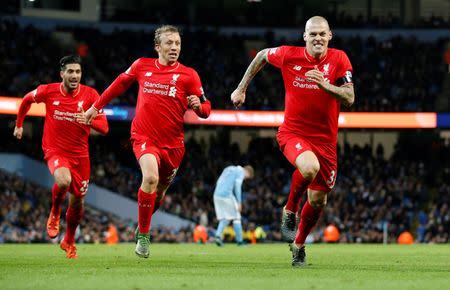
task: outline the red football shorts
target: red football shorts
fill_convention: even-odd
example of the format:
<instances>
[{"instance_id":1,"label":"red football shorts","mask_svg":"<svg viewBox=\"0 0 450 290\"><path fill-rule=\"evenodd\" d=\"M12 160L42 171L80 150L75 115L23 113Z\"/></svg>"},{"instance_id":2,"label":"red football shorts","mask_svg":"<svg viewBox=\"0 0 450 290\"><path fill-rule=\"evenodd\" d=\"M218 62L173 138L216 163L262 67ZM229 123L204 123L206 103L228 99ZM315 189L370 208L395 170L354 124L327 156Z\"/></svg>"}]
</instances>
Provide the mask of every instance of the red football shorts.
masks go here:
<instances>
[{"instance_id":1,"label":"red football shorts","mask_svg":"<svg viewBox=\"0 0 450 290\"><path fill-rule=\"evenodd\" d=\"M277 140L281 150L290 163L296 167L295 162L296 158L302 153L306 151L312 151L318 159L320 165L320 169L314 180L311 183L308 188L319 191L330 192L334 186L337 174L337 160L336 145L324 143L318 143L314 144L307 141L307 139L294 134L282 133L277 133Z\"/></svg>"},{"instance_id":2,"label":"red football shorts","mask_svg":"<svg viewBox=\"0 0 450 290\"><path fill-rule=\"evenodd\" d=\"M68 168L71 174L71 178L72 180L69 188L69 192L73 194L77 197L83 197L87 192L88 187L89 183L90 173L90 162L89 157L68 157L60 155L55 153L48 156L46 156L47 165L52 175L54 174L55 170L59 168L64 167Z\"/></svg>"},{"instance_id":3,"label":"red football shorts","mask_svg":"<svg viewBox=\"0 0 450 290\"><path fill-rule=\"evenodd\" d=\"M185 147L175 148L163 148L153 145L152 141L149 138L135 134L134 133L131 139L132 144L134 153L138 161L145 154L153 154L156 158L158 164L159 174L159 184L169 186L175 176L183 158L185 151Z\"/></svg>"}]
</instances>

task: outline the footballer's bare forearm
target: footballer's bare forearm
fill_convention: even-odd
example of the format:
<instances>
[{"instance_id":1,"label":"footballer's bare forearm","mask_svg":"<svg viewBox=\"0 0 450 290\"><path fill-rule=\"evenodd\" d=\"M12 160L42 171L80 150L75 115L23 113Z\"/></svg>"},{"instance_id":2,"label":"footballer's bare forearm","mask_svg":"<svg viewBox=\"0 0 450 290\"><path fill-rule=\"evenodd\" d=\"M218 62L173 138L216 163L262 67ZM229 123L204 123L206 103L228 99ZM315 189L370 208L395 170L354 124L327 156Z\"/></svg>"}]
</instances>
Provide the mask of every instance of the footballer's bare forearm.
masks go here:
<instances>
[{"instance_id":1,"label":"footballer's bare forearm","mask_svg":"<svg viewBox=\"0 0 450 290\"><path fill-rule=\"evenodd\" d=\"M248 86L251 81L255 76L264 66L267 62L267 55L268 49L263 49L257 54L248 67L242 79L237 88L238 89L245 92Z\"/></svg>"},{"instance_id":2,"label":"footballer's bare forearm","mask_svg":"<svg viewBox=\"0 0 450 290\"><path fill-rule=\"evenodd\" d=\"M322 88L322 89L331 94L343 103L346 107L350 107L354 102L355 97L354 88L352 84L346 84L342 86L335 86L329 83L325 83L325 85L320 87Z\"/></svg>"}]
</instances>

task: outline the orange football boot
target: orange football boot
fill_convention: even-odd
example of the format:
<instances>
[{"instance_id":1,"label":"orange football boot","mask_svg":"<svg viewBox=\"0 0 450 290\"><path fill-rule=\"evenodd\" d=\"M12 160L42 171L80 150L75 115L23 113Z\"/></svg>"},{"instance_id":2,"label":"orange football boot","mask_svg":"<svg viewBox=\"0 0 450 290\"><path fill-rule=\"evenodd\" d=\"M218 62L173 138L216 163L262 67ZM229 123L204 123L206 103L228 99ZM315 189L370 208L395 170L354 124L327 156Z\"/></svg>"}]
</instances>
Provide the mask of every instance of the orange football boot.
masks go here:
<instances>
[{"instance_id":1,"label":"orange football boot","mask_svg":"<svg viewBox=\"0 0 450 290\"><path fill-rule=\"evenodd\" d=\"M76 259L77 257L77 252L76 254L77 249L75 245L76 244L70 244L63 240L60 245L60 248L66 252L66 257L69 259Z\"/></svg>"},{"instance_id":2,"label":"orange football boot","mask_svg":"<svg viewBox=\"0 0 450 290\"><path fill-rule=\"evenodd\" d=\"M61 209L60 209L57 215L53 215L52 211L51 209L50 214L47 223L47 233L49 237L53 239L53 238L57 237L59 233L60 221Z\"/></svg>"}]
</instances>

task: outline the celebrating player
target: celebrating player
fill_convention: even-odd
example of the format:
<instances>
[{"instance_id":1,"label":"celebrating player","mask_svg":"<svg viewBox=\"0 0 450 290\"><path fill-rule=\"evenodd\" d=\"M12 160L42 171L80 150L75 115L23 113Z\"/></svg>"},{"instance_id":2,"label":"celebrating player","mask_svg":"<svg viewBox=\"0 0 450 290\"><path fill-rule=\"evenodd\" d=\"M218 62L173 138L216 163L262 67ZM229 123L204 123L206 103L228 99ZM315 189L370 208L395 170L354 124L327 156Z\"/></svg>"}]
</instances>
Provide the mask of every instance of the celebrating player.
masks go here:
<instances>
[{"instance_id":1,"label":"celebrating player","mask_svg":"<svg viewBox=\"0 0 450 290\"><path fill-rule=\"evenodd\" d=\"M91 87L80 84L82 73L80 56L65 56L60 61L60 75L63 82L37 86L35 90L25 95L19 109L14 134L17 139L21 139L23 134L23 121L33 102L40 103L45 103L46 113L42 144L45 160L55 180L52 190L52 208L47 223L47 233L50 238L55 238L59 233L61 206L68 190L70 193L69 206L66 213L67 231L60 246L66 253L66 257L70 259L77 258L75 242L75 232L83 215L83 199L87 191L90 177L90 166L88 144L88 139L91 127L103 134L108 133L108 124L104 114L99 114L88 127L84 121L84 109L88 109L99 97L98 93Z\"/></svg>"},{"instance_id":2,"label":"celebrating player","mask_svg":"<svg viewBox=\"0 0 450 290\"><path fill-rule=\"evenodd\" d=\"M260 50L247 69L240 83L231 96L232 101L237 108L244 103L246 90L250 82L257 73L267 62L281 69L286 93L285 98L285 118L277 133L277 140L281 150L286 157L296 168L292 176L292 184L287 204L283 209L281 230L285 239L291 242L292 266L306 266L305 239L317 222L327 201L327 195L333 188L337 173L337 157L336 150L339 112L341 103L350 107L354 101L354 90L352 82L352 66L344 51L328 48L328 44L332 36L327 20L319 16L314 16L306 22L303 38L307 47L283 46ZM296 230L296 218L302 193L308 191L308 199L302 208L297 232Z\"/></svg>"},{"instance_id":3,"label":"celebrating player","mask_svg":"<svg viewBox=\"0 0 450 290\"><path fill-rule=\"evenodd\" d=\"M238 245L243 245L243 233L241 220L242 200L242 189L241 189L244 179L251 179L254 175L254 170L252 166L248 165L244 167L240 166L229 166L224 169L217 182L214 194L214 205L217 219L219 222L215 237L215 241L218 246L223 246L222 234L229 221L233 221L233 226L236 236L236 241Z\"/></svg>"},{"instance_id":4,"label":"celebrating player","mask_svg":"<svg viewBox=\"0 0 450 290\"><path fill-rule=\"evenodd\" d=\"M139 90L135 116L131 128L131 139L134 153L140 165L143 177L141 185L138 191L138 227L136 231L136 244L135 252L139 257L148 258L150 239L149 235L152 213L160 206L167 189L176 174L185 152L184 141L183 117L188 107L192 108L196 114L202 118L206 118L210 115L211 106L204 94L199 76L195 70L178 62L181 49L181 36L176 26L164 25L155 30L154 46L159 58L139 58L107 88L100 98L85 114L86 122L90 122L97 114L100 109L114 98L123 94L136 80L139 84Z\"/></svg>"}]
</instances>

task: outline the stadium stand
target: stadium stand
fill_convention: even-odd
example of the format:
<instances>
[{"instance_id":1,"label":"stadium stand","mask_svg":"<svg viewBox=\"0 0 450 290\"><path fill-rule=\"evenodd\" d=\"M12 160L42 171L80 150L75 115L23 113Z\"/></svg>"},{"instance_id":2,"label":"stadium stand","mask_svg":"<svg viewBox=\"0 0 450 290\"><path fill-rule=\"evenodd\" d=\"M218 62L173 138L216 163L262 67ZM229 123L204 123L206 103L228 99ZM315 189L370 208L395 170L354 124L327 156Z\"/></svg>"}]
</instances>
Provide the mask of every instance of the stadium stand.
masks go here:
<instances>
[{"instance_id":1,"label":"stadium stand","mask_svg":"<svg viewBox=\"0 0 450 290\"><path fill-rule=\"evenodd\" d=\"M1 170L0 171L0 201L2 205L0 215L0 243L37 243L56 242L63 237L61 236L52 241L47 235L45 226L50 208L51 191L34 184L26 181L18 175L13 175ZM113 225L117 228L118 238L118 242L133 242L136 224L131 221L121 219L111 214L90 207L86 207L84 216L77 235L77 243L106 243L108 238L107 234L109 226ZM182 228L177 231L169 227L161 226L153 229L151 233L153 242L164 242L168 243L179 242L192 242L191 228ZM61 228L61 233L64 234L65 218L65 207L63 209Z\"/></svg>"},{"instance_id":2,"label":"stadium stand","mask_svg":"<svg viewBox=\"0 0 450 290\"><path fill-rule=\"evenodd\" d=\"M392 157L386 158L381 144L374 150L368 145L363 147L346 145L339 150L340 169L334 192L330 195L329 204L313 236L315 241L323 241L322 229L329 224L335 224L341 232L340 242L353 243L383 242L383 224L388 224L388 242L395 242L399 234L405 230L413 232L418 242L449 243L450 219L450 199L449 170L444 164L450 164L449 145L438 139L430 145L425 141L414 146L408 145L410 137L406 136L399 142ZM244 186L243 222L245 228L261 226L267 234L265 241L280 241L279 229L280 211L287 196L292 168L283 158L272 138L253 138L246 153L240 153L237 144L230 144L226 133L205 140L188 139L185 146L189 149L178 175L168 192L162 210L205 225L212 231L216 223L212 200L212 194L217 176L226 165L247 161L257 169L255 178ZM140 176L136 164L125 139L119 142L112 142L107 138L96 138L91 148L92 164L92 181L135 200L135 189L139 186ZM32 220L37 222L31 229L43 228L47 214L50 192L25 183L17 177L4 176L3 190L13 197L1 214L2 231L9 228L10 218L22 208L38 207ZM112 219L121 232L120 241L131 241L133 227L106 214L89 211L81 228L83 233L89 233L89 241L104 241L102 234ZM154 241L176 242L192 241L192 229L184 228L177 232L167 228L160 228L152 233ZM433 154L416 158L411 157L424 150L434 150ZM26 237L37 235L44 242L42 235L27 233L15 241L26 241ZM13 148L2 146L1 151L13 152ZM28 225L14 220L17 227ZM35 147L39 140L27 141ZM440 162L436 160L432 156L441 156ZM28 191L35 193L29 196Z\"/></svg>"},{"instance_id":3,"label":"stadium stand","mask_svg":"<svg viewBox=\"0 0 450 290\"><path fill-rule=\"evenodd\" d=\"M60 27L51 33L36 28L32 26L21 27L14 20L0 19L1 38L0 69L10 73L0 75L0 90L4 95L21 96L33 89L40 83L46 83L59 78L53 68L61 55L72 53L81 53L84 57L84 83L103 91L117 75L126 70L135 59L142 55L154 57L152 32L117 30L108 35L95 28L69 27ZM380 40L373 37L340 37L336 35L330 45L345 49L352 61L354 68L356 94L359 98L351 110L358 111L435 111L435 102L441 92L446 69L443 59L445 47L445 39L439 39L429 42L422 41L414 37L398 36ZM203 85L215 109L233 109L229 99L229 88L237 84L255 49L295 43L288 39L276 39L270 31L263 36L253 35L221 35L213 31L192 31L186 28L183 33L183 50L181 62L196 68L202 78ZM246 104L244 109L253 110L280 110L284 109L283 90L280 80L280 74L272 68L255 79L255 83L249 89L248 94L253 101ZM115 104L135 105L136 99L135 90L130 90L123 96L115 100ZM69 35L70 45L65 45L61 40L61 35ZM420 54L407 52L420 50Z\"/></svg>"}]
</instances>

